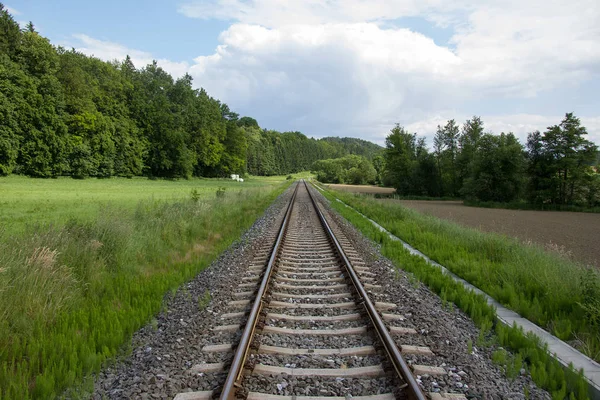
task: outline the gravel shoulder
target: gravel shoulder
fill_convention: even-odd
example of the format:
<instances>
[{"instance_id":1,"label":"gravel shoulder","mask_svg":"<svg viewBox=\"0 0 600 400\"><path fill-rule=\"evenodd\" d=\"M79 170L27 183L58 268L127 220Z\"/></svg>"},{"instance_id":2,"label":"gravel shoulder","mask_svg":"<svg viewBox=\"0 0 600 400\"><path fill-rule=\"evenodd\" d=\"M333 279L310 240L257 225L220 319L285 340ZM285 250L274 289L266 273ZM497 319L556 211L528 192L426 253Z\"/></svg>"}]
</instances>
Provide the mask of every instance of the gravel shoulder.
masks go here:
<instances>
[{"instance_id":1,"label":"gravel shoulder","mask_svg":"<svg viewBox=\"0 0 600 400\"><path fill-rule=\"evenodd\" d=\"M463 206L462 202L449 201L393 200L379 200L385 202L393 202L425 214L452 221L459 224L486 232L493 232L515 237L524 242L535 242L548 250L558 252L582 263L600 267L600 248L597 244L600 233L600 214L589 213L495 209Z\"/></svg>"}]
</instances>

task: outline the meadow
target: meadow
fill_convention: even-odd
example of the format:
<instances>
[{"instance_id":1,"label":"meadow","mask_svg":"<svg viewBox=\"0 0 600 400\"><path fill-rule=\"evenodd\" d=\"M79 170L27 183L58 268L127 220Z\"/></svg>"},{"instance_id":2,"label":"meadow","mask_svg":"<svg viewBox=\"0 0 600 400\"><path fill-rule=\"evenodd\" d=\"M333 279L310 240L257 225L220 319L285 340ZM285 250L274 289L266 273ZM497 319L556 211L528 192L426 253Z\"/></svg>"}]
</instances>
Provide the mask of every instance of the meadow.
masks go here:
<instances>
[{"instance_id":1,"label":"meadow","mask_svg":"<svg viewBox=\"0 0 600 400\"><path fill-rule=\"evenodd\" d=\"M0 235L0 399L54 398L70 391L68 397L77 397L78 390L91 374L98 371L120 353L135 331L148 322L161 308L165 294L175 289L201 271L247 229L291 182L283 177L249 179L242 183L224 180L154 181L140 179L74 180L69 179L41 180L19 177L0 178L2 193L2 231Z\"/></svg>"},{"instance_id":2,"label":"meadow","mask_svg":"<svg viewBox=\"0 0 600 400\"><path fill-rule=\"evenodd\" d=\"M68 177L53 179L39 179L15 175L0 178L0 230L9 233L23 233L28 228L51 225L62 225L70 220L91 221L97 217L100 210L108 205L133 211L141 200L170 202L188 198L194 190L198 199L206 199L213 198L220 187L228 191L267 188L271 185L286 180L283 176L263 177L249 177L243 182L237 182L230 179L204 179L198 178L186 180L151 180L139 177L76 180Z\"/></svg>"}]
</instances>

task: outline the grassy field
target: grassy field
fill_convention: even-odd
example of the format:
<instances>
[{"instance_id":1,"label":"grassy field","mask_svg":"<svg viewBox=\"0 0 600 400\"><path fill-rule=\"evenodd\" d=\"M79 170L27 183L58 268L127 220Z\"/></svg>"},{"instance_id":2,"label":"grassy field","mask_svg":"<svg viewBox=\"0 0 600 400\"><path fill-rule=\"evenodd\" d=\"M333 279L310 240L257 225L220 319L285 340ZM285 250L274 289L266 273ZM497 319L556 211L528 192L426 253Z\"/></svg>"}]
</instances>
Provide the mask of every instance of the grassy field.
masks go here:
<instances>
[{"instance_id":1,"label":"grassy field","mask_svg":"<svg viewBox=\"0 0 600 400\"><path fill-rule=\"evenodd\" d=\"M149 200L170 202L190 198L191 192L195 190L199 199L212 199L219 188L223 188L227 191L236 191L253 188L265 188L285 180L283 176L267 177L248 177L243 183L225 179L155 180L144 178L135 178L131 179L121 178L76 180L67 177L55 179L38 179L21 176L0 177L0 229L13 233L25 232L27 226L45 226L50 224L61 225L74 218L80 221L90 221L96 218L100 210L107 205L120 207L133 211L140 200Z\"/></svg>"},{"instance_id":2,"label":"grassy field","mask_svg":"<svg viewBox=\"0 0 600 400\"><path fill-rule=\"evenodd\" d=\"M508 306L573 344L591 357L598 359L600 312L600 277L594 270L584 268L534 246L527 246L497 235L483 233L431 217L425 216L392 203L382 203L370 197L338 192L324 192L330 200L339 198L377 222L395 235L401 238ZM473 319L482 331L476 346L501 346L513 349L515 356L508 356L499 347L493 358L501 364L508 376L516 376L523 365L527 366L535 383L551 392L553 399L588 399L587 386L581 375L563 370L557 361L551 358L545 348L539 344L539 340L515 328L507 328L495 323L495 313L482 296L475 295L418 256L410 254L400 243L389 238L356 212L333 200L330 204L367 236L381 244L382 253L399 267L413 274L441 297L443 302L454 303ZM492 330L496 335L487 336Z\"/></svg>"},{"instance_id":3,"label":"grassy field","mask_svg":"<svg viewBox=\"0 0 600 400\"><path fill-rule=\"evenodd\" d=\"M290 183L283 177L251 179L243 183L221 180L159 181L119 179L78 181L68 179L36 180L18 177L2 178L3 224L9 225L0 236L0 399L54 398L69 388L78 388L85 379L115 357L134 332L150 320L160 309L165 293L178 287L202 270L246 230ZM45 197L41 205L35 199ZM72 392L67 397L78 397Z\"/></svg>"}]
</instances>

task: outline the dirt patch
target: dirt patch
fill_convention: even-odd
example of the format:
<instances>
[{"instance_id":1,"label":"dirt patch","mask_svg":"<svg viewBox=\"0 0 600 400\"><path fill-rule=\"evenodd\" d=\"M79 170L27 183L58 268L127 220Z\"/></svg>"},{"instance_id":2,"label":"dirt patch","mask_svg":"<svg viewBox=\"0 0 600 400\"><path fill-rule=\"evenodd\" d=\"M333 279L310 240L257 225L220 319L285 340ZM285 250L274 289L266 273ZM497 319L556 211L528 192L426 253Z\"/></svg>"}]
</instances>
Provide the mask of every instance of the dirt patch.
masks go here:
<instances>
[{"instance_id":1,"label":"dirt patch","mask_svg":"<svg viewBox=\"0 0 600 400\"><path fill-rule=\"evenodd\" d=\"M337 190L350 192L355 193L383 194L391 194L395 192L395 188L390 188L380 187L372 185L359 185L337 184L326 184L325 186L332 189Z\"/></svg>"},{"instance_id":2,"label":"dirt patch","mask_svg":"<svg viewBox=\"0 0 600 400\"><path fill-rule=\"evenodd\" d=\"M577 261L600 267L600 247L598 243L600 236L600 214L565 212L494 209L463 206L462 202L454 201L391 200L380 200L388 202L396 202L423 213L448 220L486 232L494 232L518 238L524 242L532 242L543 245L546 249L564 254Z\"/></svg>"}]
</instances>

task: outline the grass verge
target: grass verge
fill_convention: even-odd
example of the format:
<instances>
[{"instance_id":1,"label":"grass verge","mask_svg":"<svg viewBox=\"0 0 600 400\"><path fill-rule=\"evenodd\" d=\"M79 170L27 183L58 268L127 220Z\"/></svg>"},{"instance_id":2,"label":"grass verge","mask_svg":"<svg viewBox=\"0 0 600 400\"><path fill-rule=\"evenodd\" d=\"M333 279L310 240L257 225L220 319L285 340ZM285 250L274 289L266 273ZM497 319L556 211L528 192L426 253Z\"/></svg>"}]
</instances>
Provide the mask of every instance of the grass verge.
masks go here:
<instances>
[{"instance_id":1,"label":"grass verge","mask_svg":"<svg viewBox=\"0 0 600 400\"><path fill-rule=\"evenodd\" d=\"M69 387L78 384L90 373L99 371L103 364L115 356L122 345L159 310L165 293L190 279L203 269L246 230L287 186L278 184L240 191L226 191L209 199L187 195L188 199L175 202L140 201L134 211L118 206L105 206L95 219L83 221L74 219L61 225L16 236L0 235L0 399L54 398Z\"/></svg>"},{"instance_id":2,"label":"grass verge","mask_svg":"<svg viewBox=\"0 0 600 400\"><path fill-rule=\"evenodd\" d=\"M507 327L496 323L495 310L487 304L484 298L469 291L436 268L430 265L420 257L412 255L398 242L392 240L360 215L336 201L331 201L331 206L361 231L365 235L381 245L382 254L394 262L397 267L412 273L445 301L453 302L472 318L481 331L478 345L490 345L495 343L513 350L516 356L510 357L499 354L494 358L501 364L509 376L511 371L519 370L521 365L527 366L534 381L541 387L549 391L554 399L588 399L588 386L582 375L572 371L565 371L558 362L552 358L536 336L527 334L515 327ZM418 232L426 238L425 242L430 246L442 245L448 253L453 247L460 253L455 257L451 257L447 260L458 260L462 257L473 263L478 262L469 257L469 253L461 247L456 238L448 244L443 243L447 238L438 231L430 231L430 225L422 225L421 216L409 210L383 205L369 198L336 192L334 196L325 190L324 194L330 201L337 197L377 222L396 235L406 240L406 235L402 235L405 224L415 229L420 228L412 234L418 237ZM431 257L430 247L416 247ZM446 261L433 256L433 258L447 266ZM497 243L489 242L490 250ZM500 240L504 238L494 236L493 240ZM431 224L436 222L432 220L427 223ZM478 240L485 240L484 235ZM506 247L500 247L499 252ZM531 249L524 249L525 253Z\"/></svg>"}]
</instances>

